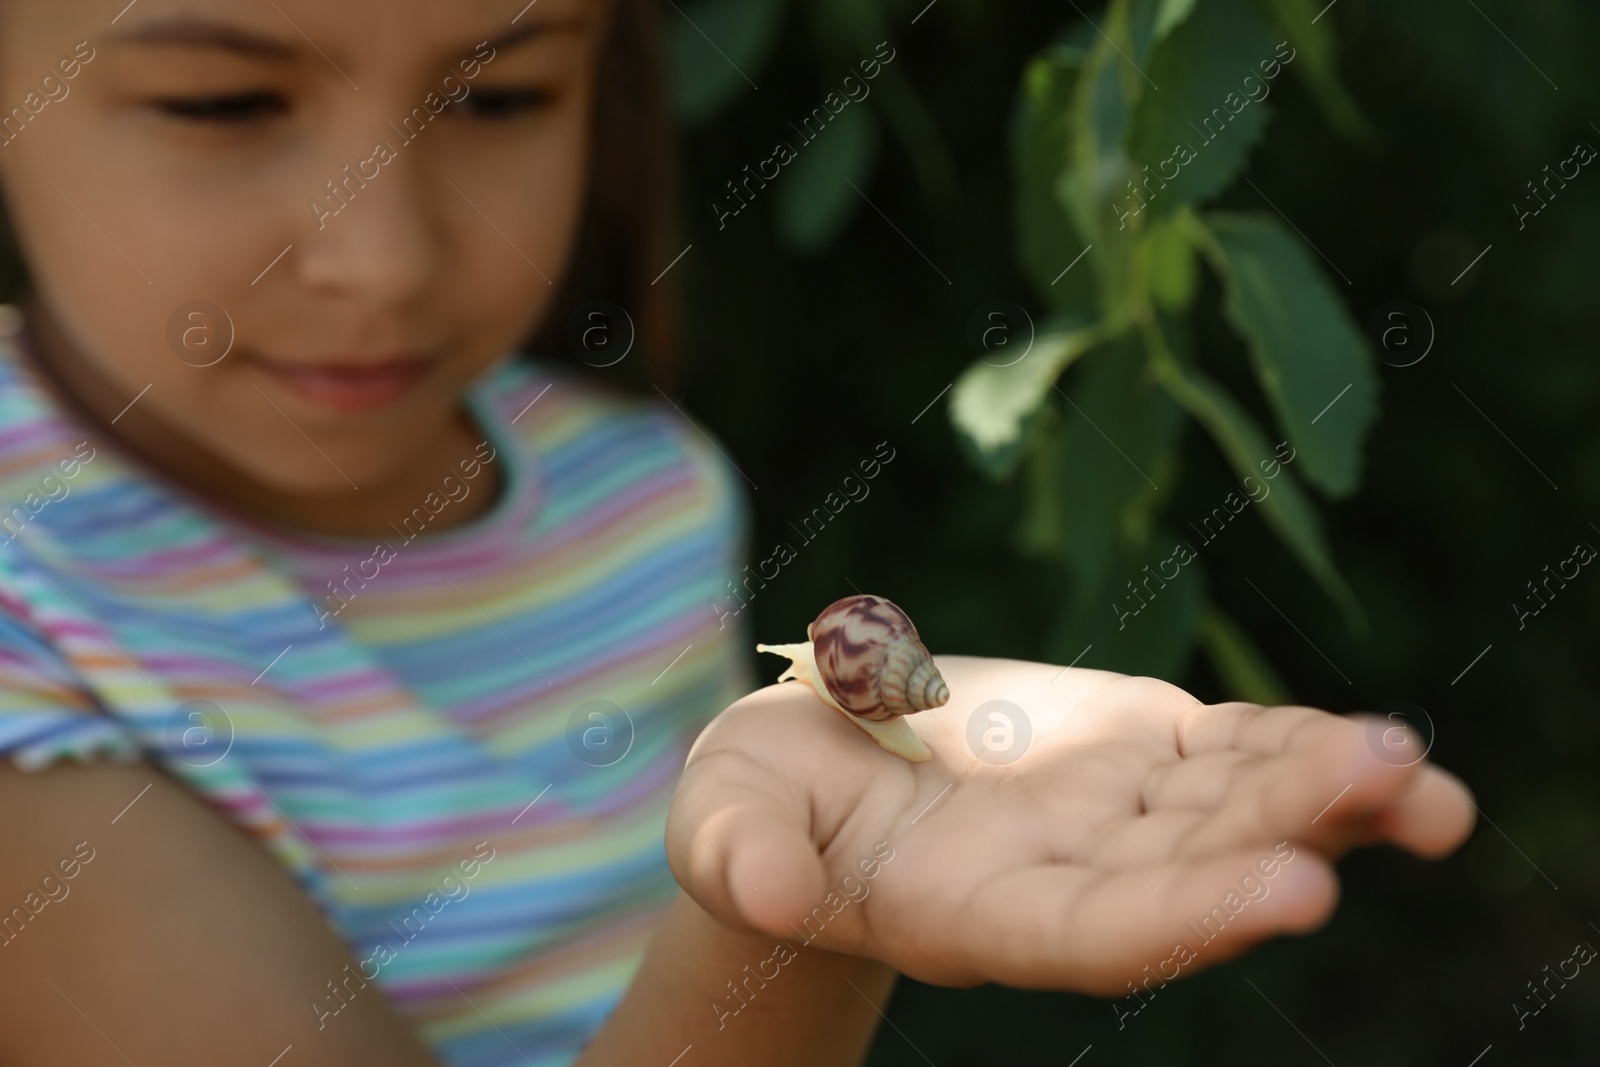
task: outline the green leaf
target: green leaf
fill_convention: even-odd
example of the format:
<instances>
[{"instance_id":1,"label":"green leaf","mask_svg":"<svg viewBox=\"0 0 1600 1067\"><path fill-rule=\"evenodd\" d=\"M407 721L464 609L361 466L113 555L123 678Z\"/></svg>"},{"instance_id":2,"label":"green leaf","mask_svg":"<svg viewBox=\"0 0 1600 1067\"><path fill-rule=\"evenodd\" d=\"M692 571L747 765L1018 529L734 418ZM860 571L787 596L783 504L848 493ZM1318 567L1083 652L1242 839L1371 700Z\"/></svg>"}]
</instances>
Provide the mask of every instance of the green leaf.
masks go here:
<instances>
[{"instance_id":1,"label":"green leaf","mask_svg":"<svg viewBox=\"0 0 1600 1067\"><path fill-rule=\"evenodd\" d=\"M1057 180L1056 191L1079 233L1092 243L1098 243L1108 218L1105 213L1111 196L1126 178L1127 162L1124 147L1133 110L1147 84L1136 59L1129 60L1128 49L1138 50L1128 32L1128 2L1116 2L1108 9L1074 90L1071 127L1072 142L1068 168Z\"/></svg>"},{"instance_id":2,"label":"green leaf","mask_svg":"<svg viewBox=\"0 0 1600 1067\"><path fill-rule=\"evenodd\" d=\"M1207 430L1241 478L1247 477L1270 489L1258 502L1262 517L1343 612L1354 629L1365 627L1364 615L1351 590L1332 565L1321 531L1320 521L1307 496L1285 464L1279 464L1272 479L1265 477L1278 458L1255 423L1226 391L1196 370L1181 368L1170 354L1156 361L1162 382L1175 399ZM1166 343L1157 337L1152 340L1153 347L1164 349ZM1287 461L1292 464L1302 458L1292 450ZM1245 493L1254 498L1247 482Z\"/></svg>"},{"instance_id":3,"label":"green leaf","mask_svg":"<svg viewBox=\"0 0 1600 1067\"><path fill-rule=\"evenodd\" d=\"M1199 620L1199 638L1217 674L1235 699L1270 706L1285 705L1293 700L1288 687L1248 635L1228 616L1213 606L1206 609Z\"/></svg>"},{"instance_id":4,"label":"green leaf","mask_svg":"<svg viewBox=\"0 0 1600 1067\"><path fill-rule=\"evenodd\" d=\"M1060 563L1065 542L1065 526L1069 507L1058 491L1058 480L1065 460L1062 456L1059 421L1052 405L1046 404L1039 410L1049 413L1035 432L1038 445L1029 453L1022 490L1024 509L1013 540L1020 554L1047 562Z\"/></svg>"},{"instance_id":5,"label":"green leaf","mask_svg":"<svg viewBox=\"0 0 1600 1067\"><path fill-rule=\"evenodd\" d=\"M744 92L753 91L749 79L759 75L777 37L787 7L786 0L700 0L696 3L684 3L680 10L664 11L670 43L674 114L688 126L705 121Z\"/></svg>"},{"instance_id":6,"label":"green leaf","mask_svg":"<svg viewBox=\"0 0 1600 1067\"><path fill-rule=\"evenodd\" d=\"M1085 243L1086 263L1095 271L1101 314L1111 318L1132 317L1143 301L1143 294L1133 285L1137 231L1119 218L1114 203L1134 173L1125 147L1135 108L1143 95L1156 92L1140 60L1148 64L1157 11L1155 0L1118 0L1111 5L1077 83L1072 109L1072 143L1069 164L1056 181L1055 193Z\"/></svg>"},{"instance_id":7,"label":"green leaf","mask_svg":"<svg viewBox=\"0 0 1600 1067\"><path fill-rule=\"evenodd\" d=\"M801 253L813 253L832 243L860 203L860 197L851 184L861 187L875 164L879 138L877 121L868 108L854 103L846 105L813 140L798 146L797 156L782 170L775 202L776 223L779 235L786 246Z\"/></svg>"},{"instance_id":8,"label":"green leaf","mask_svg":"<svg viewBox=\"0 0 1600 1067\"><path fill-rule=\"evenodd\" d=\"M979 467L995 479L1006 476L1016 466L1038 426L1039 412L1055 381L1068 364L1101 340L1098 329L1064 321L1041 329L1024 356L1003 365L979 360L968 367L954 385L948 411L963 445Z\"/></svg>"},{"instance_id":9,"label":"green leaf","mask_svg":"<svg viewBox=\"0 0 1600 1067\"><path fill-rule=\"evenodd\" d=\"M1081 262L1063 274L1087 244L1073 225L1056 193L1056 182L1068 165L1072 140L1072 105L1078 74L1087 53L1058 46L1038 55L1025 69L1020 100L1013 130L1013 154L1016 177L1015 218L1019 257L1030 281L1052 308L1089 315L1096 306L1093 268Z\"/></svg>"},{"instance_id":10,"label":"green leaf","mask_svg":"<svg viewBox=\"0 0 1600 1067\"><path fill-rule=\"evenodd\" d=\"M1064 517L1061 556L1081 586L1091 585L1105 570L1119 543L1143 547L1156 504L1162 499L1161 480L1173 472L1171 455L1182 423L1182 412L1150 374L1140 345L1131 336L1086 361L1062 399L1055 494L1069 504Z\"/></svg>"},{"instance_id":11,"label":"green leaf","mask_svg":"<svg viewBox=\"0 0 1600 1067\"><path fill-rule=\"evenodd\" d=\"M1171 6L1170 0L1121 0L1112 7L1112 26L1121 28L1127 42L1125 46L1129 58L1141 68L1147 67L1151 49L1158 39L1161 21L1167 7ZM1138 74L1141 79L1146 75Z\"/></svg>"},{"instance_id":12,"label":"green leaf","mask_svg":"<svg viewBox=\"0 0 1600 1067\"><path fill-rule=\"evenodd\" d=\"M1177 547L1186 543L1171 533L1158 533L1145 548L1127 548L1112 557L1093 583L1074 598L1074 608L1047 637L1046 655L1065 664L1077 659L1080 666L1180 681L1193 648L1196 624L1206 601L1207 584L1201 561L1191 555L1187 564L1179 566ZM1178 574L1170 580L1161 579L1160 570L1170 574L1175 566Z\"/></svg>"},{"instance_id":13,"label":"green leaf","mask_svg":"<svg viewBox=\"0 0 1600 1067\"><path fill-rule=\"evenodd\" d=\"M1190 16L1197 0L1162 0L1155 27L1155 35L1158 42Z\"/></svg>"},{"instance_id":14,"label":"green leaf","mask_svg":"<svg viewBox=\"0 0 1600 1067\"><path fill-rule=\"evenodd\" d=\"M1301 241L1270 217L1213 213L1204 220L1215 242L1206 242L1226 292L1225 316L1247 341L1256 373L1280 424L1299 453L1306 479L1336 497L1348 495L1359 484L1362 443L1377 413L1377 380L1368 346Z\"/></svg>"},{"instance_id":15,"label":"green leaf","mask_svg":"<svg viewBox=\"0 0 1600 1067\"><path fill-rule=\"evenodd\" d=\"M1107 40L1102 40L1091 54L1075 88L1071 124L1072 141L1068 168L1057 178L1054 191L1066 209L1075 229L1091 244L1105 244L1101 235L1110 220L1105 211L1128 170L1123 145L1131 105L1124 93L1124 60ZM1103 261L1109 248L1093 257Z\"/></svg>"},{"instance_id":16,"label":"green leaf","mask_svg":"<svg viewBox=\"0 0 1600 1067\"><path fill-rule=\"evenodd\" d=\"M1317 101L1328 121L1345 136L1362 141L1373 141L1376 134L1338 78L1338 51L1332 20L1320 20L1328 7L1319 0L1263 0L1291 47L1289 64Z\"/></svg>"},{"instance_id":17,"label":"green leaf","mask_svg":"<svg viewBox=\"0 0 1600 1067\"><path fill-rule=\"evenodd\" d=\"M1215 196L1235 180L1270 117L1270 107L1262 102L1272 86L1260 74L1257 63L1274 58L1273 29L1250 0L1206 0L1157 47L1149 74L1160 90L1142 94L1128 145L1134 189L1120 188L1116 200L1117 217L1136 216L1148 208L1155 218Z\"/></svg>"},{"instance_id":18,"label":"green leaf","mask_svg":"<svg viewBox=\"0 0 1600 1067\"><path fill-rule=\"evenodd\" d=\"M1095 122L1115 120L1106 114L1115 108L1095 104L1118 92L1116 74L1101 60L1092 77L1088 70L1080 77L1073 107L1073 130L1070 164L1057 177L1050 192L1065 211L1074 231L1082 237L1083 260L1068 260L1072 273L1093 274L1092 278L1077 278L1078 285L1091 281L1099 313L1125 315L1134 303L1127 282L1132 231L1104 232L1110 213L1109 198L1116 183L1127 171L1127 162L1119 142L1103 145L1094 128Z\"/></svg>"},{"instance_id":19,"label":"green leaf","mask_svg":"<svg viewBox=\"0 0 1600 1067\"><path fill-rule=\"evenodd\" d=\"M1187 223L1169 218L1153 223L1146 232L1145 245L1150 293L1161 307L1171 310L1186 309L1193 300L1198 280L1194 252Z\"/></svg>"},{"instance_id":20,"label":"green leaf","mask_svg":"<svg viewBox=\"0 0 1600 1067\"><path fill-rule=\"evenodd\" d=\"M1182 425L1182 412L1147 371L1147 364L1132 338L1117 342L1087 362L1070 388L1071 401L1063 391L1057 413L1028 457L1027 509L1018 532L1018 546L1025 554L1065 565L1080 589L1094 585L1115 553L1142 547L1148 540L1155 513L1168 494L1160 488L1176 476L1175 444Z\"/></svg>"}]
</instances>

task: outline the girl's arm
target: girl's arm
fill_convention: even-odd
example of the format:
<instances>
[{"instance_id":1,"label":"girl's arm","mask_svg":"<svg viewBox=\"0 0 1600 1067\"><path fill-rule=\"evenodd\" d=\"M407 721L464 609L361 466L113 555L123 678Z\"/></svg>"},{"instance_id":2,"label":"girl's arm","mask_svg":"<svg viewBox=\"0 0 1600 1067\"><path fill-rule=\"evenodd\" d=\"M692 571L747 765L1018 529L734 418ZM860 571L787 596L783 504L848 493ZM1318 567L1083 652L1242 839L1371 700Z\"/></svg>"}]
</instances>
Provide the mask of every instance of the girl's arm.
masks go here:
<instances>
[{"instance_id":1,"label":"girl's arm","mask_svg":"<svg viewBox=\"0 0 1600 1067\"><path fill-rule=\"evenodd\" d=\"M822 1064L841 1067L862 1062L897 975L881 963L805 946L803 938L790 938L779 953L779 938L733 932L711 918L687 896L680 894L653 941L641 968L619 1006L576 1067L667 1067L692 1045L682 1064L698 1067L758 1064L768 1067Z\"/></svg>"},{"instance_id":2,"label":"girl's arm","mask_svg":"<svg viewBox=\"0 0 1600 1067\"><path fill-rule=\"evenodd\" d=\"M83 1067L255 1065L265 1067L290 1048L279 1067L426 1067L437 1064L374 987L351 980L348 1006L320 1022L310 1003L328 995L327 983L358 973L355 961L288 873L266 853L178 785L150 766L106 763L22 772L0 765L0 1003L7 1005L0 1027L0 1062L26 1067L71 1063Z\"/></svg>"},{"instance_id":3,"label":"girl's arm","mask_svg":"<svg viewBox=\"0 0 1600 1067\"><path fill-rule=\"evenodd\" d=\"M22 772L0 763L0 1002L8 1006L0 1026L0 1063L22 1067L126 1067L127 1063L185 1067L233 1063L266 1066L292 1045L279 1067L438 1067L372 984L360 989L356 962L289 874L259 847L172 780L151 766L107 763ZM731 933L680 894L621 1005L581 1062L583 1067L641 1064L663 1067L693 1043L693 1064L847 1064L861 1061L894 980L894 971L869 961L804 946L765 987L755 971L773 972L774 938ZM330 997L327 982L341 983L348 1006L320 1021L310 1002ZM738 982L750 1004L743 1010L725 985Z\"/></svg>"}]
</instances>

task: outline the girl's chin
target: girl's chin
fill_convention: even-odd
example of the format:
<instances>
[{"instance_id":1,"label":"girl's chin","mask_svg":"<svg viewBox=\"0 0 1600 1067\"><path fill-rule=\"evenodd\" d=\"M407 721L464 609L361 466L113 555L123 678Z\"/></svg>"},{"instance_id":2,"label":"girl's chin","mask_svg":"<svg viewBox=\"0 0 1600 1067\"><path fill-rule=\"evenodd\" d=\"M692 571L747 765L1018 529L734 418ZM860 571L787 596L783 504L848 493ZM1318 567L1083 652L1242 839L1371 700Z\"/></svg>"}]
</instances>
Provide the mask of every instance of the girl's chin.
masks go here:
<instances>
[{"instance_id":1,"label":"girl's chin","mask_svg":"<svg viewBox=\"0 0 1600 1067\"><path fill-rule=\"evenodd\" d=\"M316 445L297 435L294 441L281 443L278 447L280 455L273 458L268 450L246 455L235 454L230 465L240 471L255 488L242 488L233 494L238 500L248 501L261 495L261 491L286 499L324 500L331 503L341 498L349 498L389 484L402 477L405 471L396 463L396 457L406 455L399 442L385 452L374 455L363 449L363 455L352 455L326 444Z\"/></svg>"}]
</instances>

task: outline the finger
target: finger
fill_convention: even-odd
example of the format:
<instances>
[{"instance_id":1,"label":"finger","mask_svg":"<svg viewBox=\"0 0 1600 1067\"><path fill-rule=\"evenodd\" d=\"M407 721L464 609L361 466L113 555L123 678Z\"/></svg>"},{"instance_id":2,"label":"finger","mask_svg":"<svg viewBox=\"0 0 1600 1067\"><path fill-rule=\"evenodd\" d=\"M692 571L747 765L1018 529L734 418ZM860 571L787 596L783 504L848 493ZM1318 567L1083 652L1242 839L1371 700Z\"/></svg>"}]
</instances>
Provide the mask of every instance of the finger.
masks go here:
<instances>
[{"instance_id":1,"label":"finger","mask_svg":"<svg viewBox=\"0 0 1600 1067\"><path fill-rule=\"evenodd\" d=\"M1314 850L1289 846L1276 852L1271 847L1239 849L1197 862L1176 861L1097 876L1066 866L1031 868L994 881L974 897L966 953L973 961L1004 961L1001 967L977 965L991 980L1027 988L1067 989L1103 996L1126 996L1149 981L1161 984L1231 958L1269 937L1315 930L1329 919L1338 899L1338 882L1330 864Z\"/></svg>"},{"instance_id":2,"label":"finger","mask_svg":"<svg viewBox=\"0 0 1600 1067\"><path fill-rule=\"evenodd\" d=\"M1179 750L1186 758L1207 753L1236 752L1265 756L1280 754L1305 741L1303 731L1314 728L1319 721L1338 718L1325 711L1305 706L1264 706L1242 702L1229 702L1215 705L1198 705L1187 710L1179 723Z\"/></svg>"},{"instance_id":3,"label":"finger","mask_svg":"<svg viewBox=\"0 0 1600 1067\"><path fill-rule=\"evenodd\" d=\"M1452 774L1435 766L1423 765L1419 773L1405 788L1392 804L1378 811L1370 821L1376 837L1428 859L1438 859L1448 855L1461 846L1472 833L1477 813L1475 802L1464 784Z\"/></svg>"},{"instance_id":4,"label":"finger","mask_svg":"<svg viewBox=\"0 0 1600 1067\"><path fill-rule=\"evenodd\" d=\"M1352 827L1394 803L1420 771L1420 765L1397 766L1379 757L1369 746L1363 723L1355 720L1326 715L1297 729L1294 741L1286 741L1286 751L1237 768L1226 797L1212 817L1182 844L1186 856L1245 847L1261 841L1297 840L1334 852L1350 846Z\"/></svg>"},{"instance_id":5,"label":"finger","mask_svg":"<svg viewBox=\"0 0 1600 1067\"><path fill-rule=\"evenodd\" d=\"M823 894L823 867L811 840L808 810L802 799L787 795L778 777L740 754L724 752L704 757L687 766L668 816L666 836L669 862L683 889L706 911L730 927L786 936Z\"/></svg>"}]
</instances>

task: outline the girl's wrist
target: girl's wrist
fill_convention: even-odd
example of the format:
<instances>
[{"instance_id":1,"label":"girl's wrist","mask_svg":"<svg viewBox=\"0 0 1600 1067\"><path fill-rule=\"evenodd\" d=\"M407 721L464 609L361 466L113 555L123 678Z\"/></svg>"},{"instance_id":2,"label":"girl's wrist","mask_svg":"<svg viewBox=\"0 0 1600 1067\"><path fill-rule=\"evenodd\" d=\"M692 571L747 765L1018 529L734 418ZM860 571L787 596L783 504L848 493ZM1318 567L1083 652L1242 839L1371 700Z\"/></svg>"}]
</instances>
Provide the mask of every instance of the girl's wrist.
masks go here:
<instances>
[{"instance_id":1,"label":"girl's wrist","mask_svg":"<svg viewBox=\"0 0 1600 1067\"><path fill-rule=\"evenodd\" d=\"M841 991L866 1010L869 1004L882 1008L899 974L883 962L809 945L803 936L786 939L762 933L750 933L729 928L684 894L680 894L673 911L681 912L686 934L704 945L709 1011L719 1032L738 1026L741 1019L780 1012L797 1001L816 996L827 1000ZM876 1010L869 1013L877 1020Z\"/></svg>"},{"instance_id":2,"label":"girl's wrist","mask_svg":"<svg viewBox=\"0 0 1600 1067\"><path fill-rule=\"evenodd\" d=\"M898 976L893 969L877 961L809 946L799 937L787 940L729 929L681 892L656 934L626 995L580 1062L578 1067L661 1066L691 1046L700 1065L763 1063L778 1067L790 1064L857 1064L863 1059Z\"/></svg>"}]
</instances>

